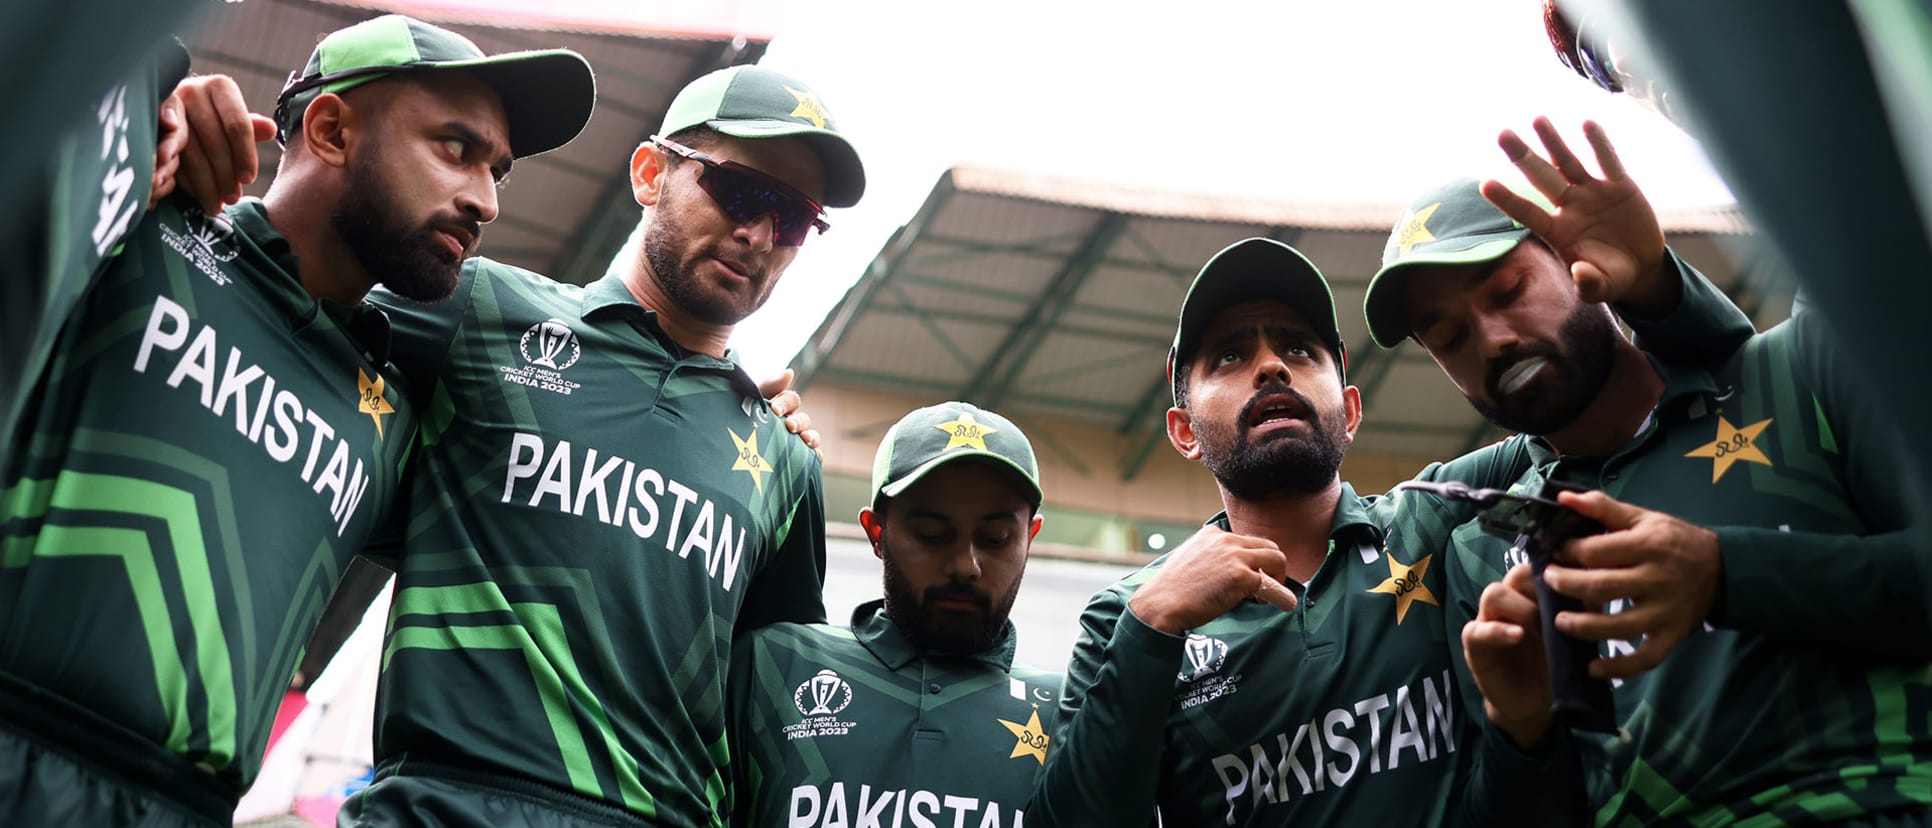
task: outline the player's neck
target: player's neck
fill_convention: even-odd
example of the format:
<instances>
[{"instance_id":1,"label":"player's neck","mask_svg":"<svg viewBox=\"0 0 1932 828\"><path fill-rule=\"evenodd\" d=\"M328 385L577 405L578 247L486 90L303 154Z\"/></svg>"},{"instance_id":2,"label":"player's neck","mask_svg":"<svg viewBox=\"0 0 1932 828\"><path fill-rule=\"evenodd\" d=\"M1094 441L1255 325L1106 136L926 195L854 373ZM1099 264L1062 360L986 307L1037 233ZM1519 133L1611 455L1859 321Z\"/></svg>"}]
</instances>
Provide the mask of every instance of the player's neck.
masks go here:
<instances>
[{"instance_id":1,"label":"player's neck","mask_svg":"<svg viewBox=\"0 0 1932 828\"><path fill-rule=\"evenodd\" d=\"M317 299L327 298L346 305L355 305L362 302L374 282L353 252L335 230L327 199L312 198L298 186L271 187L262 199L269 223L288 243L299 264L298 277L307 291Z\"/></svg>"},{"instance_id":2,"label":"player's neck","mask_svg":"<svg viewBox=\"0 0 1932 828\"><path fill-rule=\"evenodd\" d=\"M1632 439L1661 398L1664 388L1664 380L1649 359L1627 339L1620 337L1613 353L1610 373L1597 395L1573 423L1544 437L1562 454L1585 456L1607 456L1619 450Z\"/></svg>"},{"instance_id":3,"label":"player's neck","mask_svg":"<svg viewBox=\"0 0 1932 828\"><path fill-rule=\"evenodd\" d=\"M712 324L696 318L675 302L664 289L640 250L638 254L627 261L620 272L624 284L641 306L655 312L658 324L681 347L688 351L706 354L719 359L724 358L733 326Z\"/></svg>"},{"instance_id":4,"label":"player's neck","mask_svg":"<svg viewBox=\"0 0 1932 828\"><path fill-rule=\"evenodd\" d=\"M1337 477L1321 490L1306 494L1284 495L1257 500L1238 499L1223 489L1222 500L1227 513L1230 532L1272 540L1287 557L1288 574L1297 581L1305 583L1313 577L1327 555L1329 534L1341 495L1341 482Z\"/></svg>"}]
</instances>

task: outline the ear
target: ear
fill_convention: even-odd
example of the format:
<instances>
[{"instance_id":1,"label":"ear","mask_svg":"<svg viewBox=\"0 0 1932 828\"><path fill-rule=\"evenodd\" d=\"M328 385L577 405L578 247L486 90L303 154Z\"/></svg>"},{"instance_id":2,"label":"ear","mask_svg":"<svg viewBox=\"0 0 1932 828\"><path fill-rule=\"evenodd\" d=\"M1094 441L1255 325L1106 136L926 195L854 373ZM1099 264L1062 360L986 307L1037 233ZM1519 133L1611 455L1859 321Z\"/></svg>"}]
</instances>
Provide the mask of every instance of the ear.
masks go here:
<instances>
[{"instance_id":1,"label":"ear","mask_svg":"<svg viewBox=\"0 0 1932 828\"><path fill-rule=\"evenodd\" d=\"M1347 442L1352 442L1359 428L1362 418L1362 409L1359 389L1355 385L1344 386L1342 394L1345 419L1345 433Z\"/></svg>"},{"instance_id":2,"label":"ear","mask_svg":"<svg viewBox=\"0 0 1932 828\"><path fill-rule=\"evenodd\" d=\"M301 130L306 151L331 166L346 167L348 163L349 145L352 141L352 134L360 125L358 114L342 97L332 93L324 93L317 96L308 106L304 115Z\"/></svg>"},{"instance_id":3,"label":"ear","mask_svg":"<svg viewBox=\"0 0 1932 828\"><path fill-rule=\"evenodd\" d=\"M1167 413L1167 431L1170 443L1182 456L1191 461L1199 461L1202 455L1191 422L1191 411L1177 407L1171 407Z\"/></svg>"},{"instance_id":4,"label":"ear","mask_svg":"<svg viewBox=\"0 0 1932 828\"><path fill-rule=\"evenodd\" d=\"M1031 521L1028 531L1028 538L1029 544L1036 538L1043 525L1043 516L1036 514Z\"/></svg>"},{"instance_id":5,"label":"ear","mask_svg":"<svg viewBox=\"0 0 1932 828\"><path fill-rule=\"evenodd\" d=\"M874 556L883 560L883 523L879 516L869 506L861 509L859 516L860 523L871 545Z\"/></svg>"},{"instance_id":6,"label":"ear","mask_svg":"<svg viewBox=\"0 0 1932 828\"><path fill-rule=\"evenodd\" d=\"M639 205L647 207L654 206L659 198L663 176L667 168L665 154L653 144L647 142L639 145L633 154L630 166L630 177L634 198Z\"/></svg>"}]
</instances>

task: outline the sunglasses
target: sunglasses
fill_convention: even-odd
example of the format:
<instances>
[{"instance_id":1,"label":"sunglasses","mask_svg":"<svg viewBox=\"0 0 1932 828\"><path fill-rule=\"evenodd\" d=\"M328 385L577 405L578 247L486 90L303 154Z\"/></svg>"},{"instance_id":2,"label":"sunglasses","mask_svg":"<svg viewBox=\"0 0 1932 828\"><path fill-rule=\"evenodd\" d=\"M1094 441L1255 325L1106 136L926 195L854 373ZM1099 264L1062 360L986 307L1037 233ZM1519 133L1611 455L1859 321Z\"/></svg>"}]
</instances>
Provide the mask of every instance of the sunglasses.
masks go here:
<instances>
[{"instance_id":1,"label":"sunglasses","mask_svg":"<svg viewBox=\"0 0 1932 828\"><path fill-rule=\"evenodd\" d=\"M829 223L822 218L823 208L818 202L773 177L732 161L719 161L705 154L658 136L648 139L658 146L683 158L700 163L705 167L698 180L699 185L732 222L740 224L748 223L767 216L774 217L774 245L793 247L802 245L814 227L822 234L829 229Z\"/></svg>"}]
</instances>

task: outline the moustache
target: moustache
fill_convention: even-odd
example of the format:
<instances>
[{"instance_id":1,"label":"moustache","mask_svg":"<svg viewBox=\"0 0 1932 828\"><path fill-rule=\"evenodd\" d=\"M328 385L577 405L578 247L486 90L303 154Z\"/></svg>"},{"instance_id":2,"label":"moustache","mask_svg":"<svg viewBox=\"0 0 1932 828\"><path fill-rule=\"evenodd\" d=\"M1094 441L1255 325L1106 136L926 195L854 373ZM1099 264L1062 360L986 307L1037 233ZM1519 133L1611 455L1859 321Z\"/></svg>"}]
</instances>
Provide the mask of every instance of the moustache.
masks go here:
<instances>
[{"instance_id":1,"label":"moustache","mask_svg":"<svg viewBox=\"0 0 1932 828\"><path fill-rule=\"evenodd\" d=\"M1287 396L1293 399L1298 410L1293 412L1296 417L1311 422L1315 419L1314 407L1306 397L1285 384L1276 382L1268 384L1257 390L1239 413L1239 424L1250 423L1263 406L1263 401L1273 397Z\"/></svg>"},{"instance_id":2,"label":"moustache","mask_svg":"<svg viewBox=\"0 0 1932 828\"><path fill-rule=\"evenodd\" d=\"M952 599L968 601L983 610L991 611L991 599L990 595L968 584L955 583L931 587L925 590L922 596L922 602L929 606L939 601Z\"/></svg>"}]
</instances>

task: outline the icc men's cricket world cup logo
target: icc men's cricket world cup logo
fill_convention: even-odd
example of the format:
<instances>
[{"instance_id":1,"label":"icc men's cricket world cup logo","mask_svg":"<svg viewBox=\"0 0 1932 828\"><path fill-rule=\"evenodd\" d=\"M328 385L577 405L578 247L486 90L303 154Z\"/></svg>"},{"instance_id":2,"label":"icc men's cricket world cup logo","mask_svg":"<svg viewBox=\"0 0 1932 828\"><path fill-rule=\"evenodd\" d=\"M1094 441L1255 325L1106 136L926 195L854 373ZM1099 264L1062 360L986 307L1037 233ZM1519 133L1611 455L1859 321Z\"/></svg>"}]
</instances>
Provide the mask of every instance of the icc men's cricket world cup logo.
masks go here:
<instances>
[{"instance_id":1,"label":"icc men's cricket world cup logo","mask_svg":"<svg viewBox=\"0 0 1932 828\"><path fill-rule=\"evenodd\" d=\"M1179 677L1181 681L1191 682L1218 671L1224 664L1228 648L1226 644L1219 639L1191 633L1183 646L1184 664Z\"/></svg>"},{"instance_id":2,"label":"icc men's cricket world cup logo","mask_svg":"<svg viewBox=\"0 0 1932 828\"><path fill-rule=\"evenodd\" d=\"M581 348L577 338L569 326L559 319L551 318L526 330L519 342L519 349L525 361L534 365L559 371L567 369L577 361L581 354Z\"/></svg>"},{"instance_id":3,"label":"icc men's cricket world cup logo","mask_svg":"<svg viewBox=\"0 0 1932 828\"><path fill-rule=\"evenodd\" d=\"M805 716L836 715L850 704L852 697L852 687L833 670L824 669L797 687L794 694L795 707Z\"/></svg>"}]
</instances>

